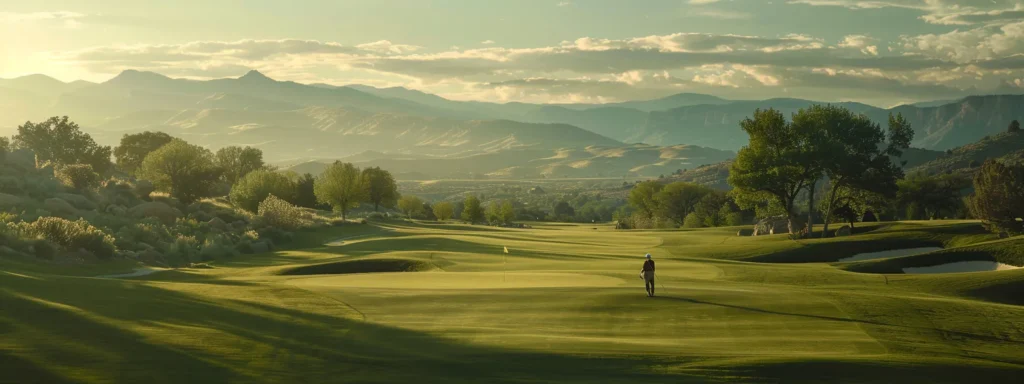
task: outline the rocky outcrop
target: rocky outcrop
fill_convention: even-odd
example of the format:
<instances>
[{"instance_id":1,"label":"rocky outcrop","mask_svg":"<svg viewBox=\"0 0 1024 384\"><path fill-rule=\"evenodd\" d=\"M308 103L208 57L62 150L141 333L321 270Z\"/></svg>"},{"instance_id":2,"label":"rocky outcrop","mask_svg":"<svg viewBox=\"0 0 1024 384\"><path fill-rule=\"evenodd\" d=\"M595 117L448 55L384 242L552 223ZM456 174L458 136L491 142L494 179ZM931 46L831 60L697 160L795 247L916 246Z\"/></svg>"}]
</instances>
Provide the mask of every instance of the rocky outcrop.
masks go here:
<instances>
[{"instance_id":1,"label":"rocky outcrop","mask_svg":"<svg viewBox=\"0 0 1024 384\"><path fill-rule=\"evenodd\" d=\"M850 226L849 225L845 225L836 230L835 235L836 237L840 237L849 236L852 234L852 230Z\"/></svg>"},{"instance_id":2,"label":"rocky outcrop","mask_svg":"<svg viewBox=\"0 0 1024 384\"><path fill-rule=\"evenodd\" d=\"M762 219L755 224L753 231L753 236L780 234L788 233L788 219L783 216L776 216Z\"/></svg>"}]
</instances>

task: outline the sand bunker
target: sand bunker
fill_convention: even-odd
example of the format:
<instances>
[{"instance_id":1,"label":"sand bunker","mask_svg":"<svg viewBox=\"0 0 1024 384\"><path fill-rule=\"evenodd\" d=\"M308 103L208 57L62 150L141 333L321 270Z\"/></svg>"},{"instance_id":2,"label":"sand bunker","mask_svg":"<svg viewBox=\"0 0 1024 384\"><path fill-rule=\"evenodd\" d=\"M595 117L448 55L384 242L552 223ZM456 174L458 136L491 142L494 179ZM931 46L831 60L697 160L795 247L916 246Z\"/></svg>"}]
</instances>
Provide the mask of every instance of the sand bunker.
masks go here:
<instances>
[{"instance_id":1,"label":"sand bunker","mask_svg":"<svg viewBox=\"0 0 1024 384\"><path fill-rule=\"evenodd\" d=\"M849 262L869 260L889 258L908 256L926 253L940 250L943 248L937 247L921 247L917 248L913 248L882 251L876 252L862 253L849 257L838 260L840 262Z\"/></svg>"},{"instance_id":2,"label":"sand bunker","mask_svg":"<svg viewBox=\"0 0 1024 384\"><path fill-rule=\"evenodd\" d=\"M508 273L503 280L502 272L419 272L421 273L339 275L298 279L290 283L311 288L362 288L427 289L485 289L530 288L580 287L601 287L616 286L626 283L621 279L607 276L566 273Z\"/></svg>"},{"instance_id":3,"label":"sand bunker","mask_svg":"<svg viewBox=\"0 0 1024 384\"><path fill-rule=\"evenodd\" d=\"M981 272L1020 269L1021 267L990 261L963 261L925 267L919 267L903 268L903 272L907 274L926 274L949 273Z\"/></svg>"}]
</instances>

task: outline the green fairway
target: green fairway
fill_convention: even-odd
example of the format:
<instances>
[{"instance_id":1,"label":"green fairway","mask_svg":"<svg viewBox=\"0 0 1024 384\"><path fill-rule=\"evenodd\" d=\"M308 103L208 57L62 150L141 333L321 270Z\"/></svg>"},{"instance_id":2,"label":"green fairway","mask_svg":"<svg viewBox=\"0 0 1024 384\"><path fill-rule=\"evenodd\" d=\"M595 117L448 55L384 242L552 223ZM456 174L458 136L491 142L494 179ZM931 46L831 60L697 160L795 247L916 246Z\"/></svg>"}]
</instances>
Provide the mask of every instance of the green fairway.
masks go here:
<instances>
[{"instance_id":1,"label":"green fairway","mask_svg":"<svg viewBox=\"0 0 1024 384\"><path fill-rule=\"evenodd\" d=\"M986 259L1024 267L1018 239L997 239L972 222L920 222L862 225L851 237L793 241L784 236L736 237L736 228L658 231L617 231L606 225L535 224L531 230L398 222L332 228L298 237L300 248L241 258L206 269L168 271L130 279L86 277L131 271L124 264L80 270L0 259L0 382L172 383L187 382L752 382L1014 382L1024 370L1024 270L936 275L903 275L900 267ZM898 258L849 263L835 262L859 252L940 245L942 251ZM646 252L657 260L657 297L646 298L638 272Z\"/></svg>"}]
</instances>

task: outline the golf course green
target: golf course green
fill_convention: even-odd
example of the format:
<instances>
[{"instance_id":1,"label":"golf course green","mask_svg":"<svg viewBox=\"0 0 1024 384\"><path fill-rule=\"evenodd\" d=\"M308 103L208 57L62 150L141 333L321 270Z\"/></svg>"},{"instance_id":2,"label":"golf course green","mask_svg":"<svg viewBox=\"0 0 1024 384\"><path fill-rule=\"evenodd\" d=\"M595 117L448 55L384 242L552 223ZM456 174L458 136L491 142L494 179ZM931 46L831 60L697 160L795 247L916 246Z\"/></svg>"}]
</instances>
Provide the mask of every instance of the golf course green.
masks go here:
<instances>
[{"instance_id":1,"label":"golf course green","mask_svg":"<svg viewBox=\"0 0 1024 384\"><path fill-rule=\"evenodd\" d=\"M611 225L535 224L529 230L400 221L386 221L299 234L296 248L214 264L212 268L169 270L128 278L95 277L133 271L134 265L59 266L0 259L0 383L225 383L406 382L413 383L632 382L1016 382L1024 375L1024 269L985 272L915 275L902 273L901 269L963 261L989 261L1024 267L1024 238L1001 239L983 231L977 222L951 221L864 223L849 237L794 241L785 236L739 237L736 229L617 231ZM886 259L838 262L857 253L939 246L938 251ZM647 297L638 274L646 252L657 262L656 297Z\"/></svg>"}]
</instances>

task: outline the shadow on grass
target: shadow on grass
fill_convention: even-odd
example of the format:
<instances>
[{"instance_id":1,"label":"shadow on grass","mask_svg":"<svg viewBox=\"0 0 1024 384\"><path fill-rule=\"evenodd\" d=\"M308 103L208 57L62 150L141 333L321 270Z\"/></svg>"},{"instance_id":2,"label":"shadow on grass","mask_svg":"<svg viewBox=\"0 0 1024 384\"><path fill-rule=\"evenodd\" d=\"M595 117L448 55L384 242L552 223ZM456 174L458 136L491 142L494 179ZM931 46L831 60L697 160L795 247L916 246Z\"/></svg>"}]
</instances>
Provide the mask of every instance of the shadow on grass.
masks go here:
<instances>
[{"instance_id":1,"label":"shadow on grass","mask_svg":"<svg viewBox=\"0 0 1024 384\"><path fill-rule=\"evenodd\" d=\"M746 261L772 263L834 262L863 253L923 247L944 247L965 239L981 241L987 240L990 234L979 223L958 223L941 225L920 223L899 223L868 226L870 230L863 233L847 237L819 239L810 239L794 241L799 247L749 257L742 260Z\"/></svg>"},{"instance_id":2,"label":"shadow on grass","mask_svg":"<svg viewBox=\"0 0 1024 384\"><path fill-rule=\"evenodd\" d=\"M657 296L662 299L686 302L695 304L715 306L759 313L766 314L805 318L820 320L862 324L868 325L903 328L936 332L988 342L997 342L1010 343L1024 345L1024 342L1015 340L963 332L934 328L915 327L876 321L819 315L794 313L769 310L753 307L720 303L679 297Z\"/></svg>"},{"instance_id":3,"label":"shadow on grass","mask_svg":"<svg viewBox=\"0 0 1024 384\"><path fill-rule=\"evenodd\" d=\"M499 245L487 245L475 242L439 236L417 236L367 240L347 245L304 250L307 251L360 257L386 252L407 251L438 252L469 253L497 256L503 254L503 247ZM564 254L560 253L516 250L515 256L520 257L553 260L596 260L605 258L578 254Z\"/></svg>"},{"instance_id":4,"label":"shadow on grass","mask_svg":"<svg viewBox=\"0 0 1024 384\"><path fill-rule=\"evenodd\" d=\"M648 382L652 381L701 382L699 377L651 371L649 360L632 358L597 358L539 353L469 345L427 334L369 323L341 316L351 311L340 303L302 292L303 299L316 298L315 306L325 314L306 312L287 305L281 306L238 300L203 298L137 283L96 280L59 280L44 284L3 279L4 289L0 291L0 339L22 347L6 350L0 356L3 380L26 382L102 381L131 383L316 382L406 382ZM267 299L282 299L268 292Z\"/></svg>"}]
</instances>

